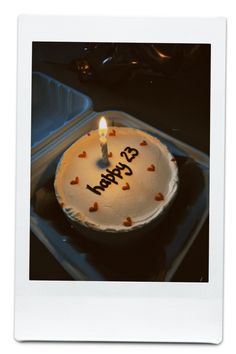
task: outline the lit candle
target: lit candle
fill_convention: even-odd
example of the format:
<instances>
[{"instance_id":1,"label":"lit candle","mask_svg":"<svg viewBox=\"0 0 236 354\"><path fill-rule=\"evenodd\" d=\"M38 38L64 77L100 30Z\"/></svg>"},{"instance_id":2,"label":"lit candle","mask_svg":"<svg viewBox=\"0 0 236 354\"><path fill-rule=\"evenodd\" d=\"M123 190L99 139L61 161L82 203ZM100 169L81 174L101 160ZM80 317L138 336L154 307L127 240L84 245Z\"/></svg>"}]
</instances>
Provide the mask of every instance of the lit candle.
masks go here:
<instances>
[{"instance_id":1,"label":"lit candle","mask_svg":"<svg viewBox=\"0 0 236 354\"><path fill-rule=\"evenodd\" d=\"M106 119L103 117L101 117L99 124L99 130L100 142L102 153L102 161L104 166L108 166L109 164L108 155L107 140L106 135L107 137L107 126Z\"/></svg>"}]
</instances>

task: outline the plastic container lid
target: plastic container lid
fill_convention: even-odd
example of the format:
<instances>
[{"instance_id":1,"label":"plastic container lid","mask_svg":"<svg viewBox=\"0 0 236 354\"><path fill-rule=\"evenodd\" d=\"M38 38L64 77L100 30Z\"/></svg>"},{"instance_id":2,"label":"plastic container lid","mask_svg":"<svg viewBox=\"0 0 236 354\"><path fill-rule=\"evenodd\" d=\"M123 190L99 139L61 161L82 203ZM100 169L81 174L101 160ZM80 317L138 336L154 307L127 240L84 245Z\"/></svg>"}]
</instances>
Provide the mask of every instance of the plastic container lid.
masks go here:
<instances>
[{"instance_id":1,"label":"plastic container lid","mask_svg":"<svg viewBox=\"0 0 236 354\"><path fill-rule=\"evenodd\" d=\"M32 119L31 142L31 147L38 149L55 137L58 133L77 122L90 112L92 111L92 102L90 98L82 93L71 88L48 76L48 75L38 72L32 72Z\"/></svg>"}]
</instances>

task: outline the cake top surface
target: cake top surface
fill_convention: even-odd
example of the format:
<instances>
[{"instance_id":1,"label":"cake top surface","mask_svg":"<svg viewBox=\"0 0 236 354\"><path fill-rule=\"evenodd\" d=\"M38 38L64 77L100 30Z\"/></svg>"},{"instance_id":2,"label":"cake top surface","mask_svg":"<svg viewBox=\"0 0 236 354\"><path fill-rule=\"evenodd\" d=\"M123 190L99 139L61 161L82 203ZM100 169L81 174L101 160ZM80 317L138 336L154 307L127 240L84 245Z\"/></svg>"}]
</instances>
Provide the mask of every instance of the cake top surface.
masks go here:
<instances>
[{"instance_id":1,"label":"cake top surface","mask_svg":"<svg viewBox=\"0 0 236 354\"><path fill-rule=\"evenodd\" d=\"M141 227L154 219L163 212L176 193L178 182L178 170L175 160L167 148L156 138L140 130L124 127L109 127L107 139L109 159L109 166L103 168L98 164L102 156L98 130L94 130L83 136L70 146L63 155L58 165L54 185L57 198L66 215L72 220L94 229L109 231L128 231L132 229Z\"/></svg>"}]
</instances>

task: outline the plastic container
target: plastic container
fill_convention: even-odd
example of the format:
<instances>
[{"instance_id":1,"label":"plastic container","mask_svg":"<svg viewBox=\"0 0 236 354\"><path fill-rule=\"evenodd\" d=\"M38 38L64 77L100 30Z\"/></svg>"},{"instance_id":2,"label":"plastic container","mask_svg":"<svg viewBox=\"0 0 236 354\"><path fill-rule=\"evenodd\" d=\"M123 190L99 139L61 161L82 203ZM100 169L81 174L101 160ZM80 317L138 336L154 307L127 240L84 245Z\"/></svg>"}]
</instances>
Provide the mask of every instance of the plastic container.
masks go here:
<instances>
[{"instance_id":1,"label":"plastic container","mask_svg":"<svg viewBox=\"0 0 236 354\"><path fill-rule=\"evenodd\" d=\"M67 128L74 124L86 114L92 110L92 103L90 98L46 75L35 71L32 76L32 122L31 139L32 153L34 153L40 149L61 134L66 125Z\"/></svg>"},{"instance_id":2,"label":"plastic container","mask_svg":"<svg viewBox=\"0 0 236 354\"><path fill-rule=\"evenodd\" d=\"M208 216L209 164L208 156L190 146L171 137L126 113L117 111L96 112L92 111L91 99L72 89L75 102L80 102L80 114L71 115L71 119L65 115L65 120L58 118L62 124L56 123L49 135L44 132L41 140L33 142L32 154L31 199L31 229L34 235L38 237L64 268L75 280L116 280L153 281L162 280L169 281L174 274ZM53 189L53 185L56 167L59 160L64 151L76 140L88 131L97 127L98 120L101 115L105 115L110 124L138 128L156 136L165 144L177 159L179 167L180 191L169 211L167 216L151 233L149 242L137 244L135 247L117 250L104 248L89 242L75 230L70 225L57 203ZM51 84L54 90L63 92L66 96L70 89L45 75L36 73L37 81L45 81L40 84L46 93ZM47 94L41 102L49 101ZM53 111L52 116L55 121L57 116ZM39 85L36 90L41 90ZM177 207L178 213L174 213ZM48 114L46 119L50 120Z\"/></svg>"}]
</instances>

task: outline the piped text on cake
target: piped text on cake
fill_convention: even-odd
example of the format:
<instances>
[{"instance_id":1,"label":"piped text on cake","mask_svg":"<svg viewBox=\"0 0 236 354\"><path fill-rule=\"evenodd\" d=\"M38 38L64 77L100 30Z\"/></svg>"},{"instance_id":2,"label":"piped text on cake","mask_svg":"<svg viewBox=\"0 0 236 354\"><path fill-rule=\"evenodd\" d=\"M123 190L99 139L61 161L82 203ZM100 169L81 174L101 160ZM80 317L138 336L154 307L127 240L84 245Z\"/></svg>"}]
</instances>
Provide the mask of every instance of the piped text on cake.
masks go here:
<instances>
[{"instance_id":1,"label":"piped text on cake","mask_svg":"<svg viewBox=\"0 0 236 354\"><path fill-rule=\"evenodd\" d=\"M106 174L102 173L101 176L101 181L100 179L99 185L91 186L87 184L86 188L92 192L100 196L102 191L103 193L112 183L118 185L118 181L123 179L123 174L127 176L131 176L133 173L132 169L128 165L121 162L120 162L112 169L106 169ZM120 154L122 158L123 157L130 163L139 153L137 149L126 147Z\"/></svg>"}]
</instances>

